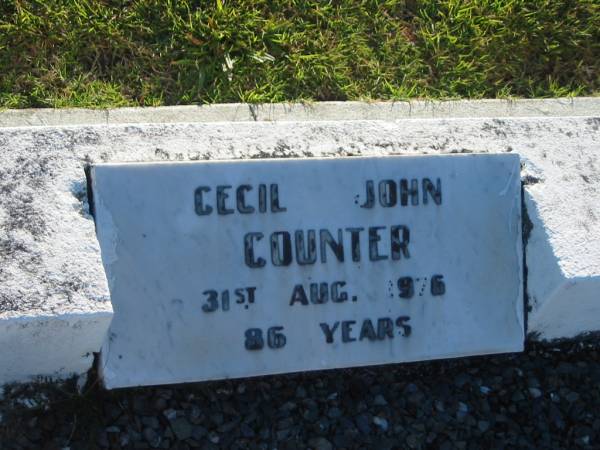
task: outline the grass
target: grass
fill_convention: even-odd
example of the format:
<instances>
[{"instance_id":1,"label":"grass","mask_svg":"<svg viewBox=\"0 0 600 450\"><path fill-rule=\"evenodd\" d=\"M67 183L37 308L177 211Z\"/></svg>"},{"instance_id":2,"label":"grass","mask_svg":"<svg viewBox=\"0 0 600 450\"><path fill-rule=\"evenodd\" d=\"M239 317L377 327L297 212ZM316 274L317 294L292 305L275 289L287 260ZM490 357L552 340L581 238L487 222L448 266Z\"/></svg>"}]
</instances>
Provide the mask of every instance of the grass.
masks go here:
<instances>
[{"instance_id":1,"label":"grass","mask_svg":"<svg viewBox=\"0 0 600 450\"><path fill-rule=\"evenodd\" d=\"M222 102L259 102L368 99L542 97L597 95L600 91L600 1L596 0L317 0L237 0L188 1L164 0L129 1L103 0L59 0L37 1L0 0L0 108L46 107L110 107L131 105L165 105Z\"/></svg>"}]
</instances>

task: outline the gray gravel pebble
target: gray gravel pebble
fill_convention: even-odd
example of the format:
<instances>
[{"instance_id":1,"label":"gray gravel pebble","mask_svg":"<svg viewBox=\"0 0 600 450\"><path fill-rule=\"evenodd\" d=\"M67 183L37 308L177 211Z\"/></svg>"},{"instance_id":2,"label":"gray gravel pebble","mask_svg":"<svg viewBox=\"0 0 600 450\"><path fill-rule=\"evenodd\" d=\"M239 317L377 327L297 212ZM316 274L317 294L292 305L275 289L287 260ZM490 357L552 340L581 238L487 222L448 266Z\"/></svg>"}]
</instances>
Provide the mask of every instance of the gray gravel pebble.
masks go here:
<instances>
[{"instance_id":1,"label":"gray gravel pebble","mask_svg":"<svg viewBox=\"0 0 600 450\"><path fill-rule=\"evenodd\" d=\"M171 422L171 428L174 434L177 439L182 441L187 439L191 437L192 435L193 426L187 419L182 417L175 420Z\"/></svg>"},{"instance_id":2,"label":"gray gravel pebble","mask_svg":"<svg viewBox=\"0 0 600 450\"><path fill-rule=\"evenodd\" d=\"M160 437L154 429L150 428L145 428L142 433L144 439L151 447L156 448L159 446L161 439Z\"/></svg>"},{"instance_id":3,"label":"gray gravel pebble","mask_svg":"<svg viewBox=\"0 0 600 450\"><path fill-rule=\"evenodd\" d=\"M385 406L388 404L384 396L380 394L379 394L375 396L373 403L376 406Z\"/></svg>"},{"instance_id":4,"label":"gray gravel pebble","mask_svg":"<svg viewBox=\"0 0 600 450\"><path fill-rule=\"evenodd\" d=\"M530 387L529 390L530 395L534 398L538 398L542 396L542 391L539 389L534 387Z\"/></svg>"},{"instance_id":5,"label":"gray gravel pebble","mask_svg":"<svg viewBox=\"0 0 600 450\"><path fill-rule=\"evenodd\" d=\"M333 448L332 444L325 438L323 437L319 437L315 438L309 439L308 444L313 450L332 450Z\"/></svg>"},{"instance_id":6,"label":"gray gravel pebble","mask_svg":"<svg viewBox=\"0 0 600 450\"><path fill-rule=\"evenodd\" d=\"M388 421L384 418L377 416L376 415L373 419L373 423L384 431L387 431L389 426Z\"/></svg>"}]
</instances>

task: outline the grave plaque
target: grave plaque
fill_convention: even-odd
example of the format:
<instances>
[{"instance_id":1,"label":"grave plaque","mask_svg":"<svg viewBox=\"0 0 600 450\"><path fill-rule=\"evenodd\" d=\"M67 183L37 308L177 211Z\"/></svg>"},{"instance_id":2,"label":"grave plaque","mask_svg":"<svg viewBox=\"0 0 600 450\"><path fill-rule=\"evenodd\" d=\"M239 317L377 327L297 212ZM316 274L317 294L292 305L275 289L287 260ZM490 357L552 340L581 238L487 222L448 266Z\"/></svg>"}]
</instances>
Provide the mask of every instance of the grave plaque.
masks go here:
<instances>
[{"instance_id":1,"label":"grave plaque","mask_svg":"<svg viewBox=\"0 0 600 450\"><path fill-rule=\"evenodd\" d=\"M176 163L98 164L90 169L95 222L115 315L101 353L101 368L106 387L163 384L432 359L523 350L523 313L520 166L518 154L484 155L259 160Z\"/></svg>"}]
</instances>

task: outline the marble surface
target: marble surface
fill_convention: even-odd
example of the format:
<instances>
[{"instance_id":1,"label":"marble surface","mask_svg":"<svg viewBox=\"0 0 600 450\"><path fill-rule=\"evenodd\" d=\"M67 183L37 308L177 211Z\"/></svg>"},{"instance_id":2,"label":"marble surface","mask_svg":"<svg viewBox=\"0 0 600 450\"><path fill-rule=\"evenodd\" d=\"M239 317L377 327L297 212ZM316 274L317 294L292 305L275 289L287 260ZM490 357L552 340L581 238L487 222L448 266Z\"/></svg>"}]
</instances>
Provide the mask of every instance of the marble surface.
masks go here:
<instances>
[{"instance_id":1,"label":"marble surface","mask_svg":"<svg viewBox=\"0 0 600 450\"><path fill-rule=\"evenodd\" d=\"M520 160L517 154L468 154L456 155L128 164L95 164L91 172L96 229L115 313L102 349L100 369L107 388L183 382L505 352L524 348Z\"/></svg>"}]
</instances>

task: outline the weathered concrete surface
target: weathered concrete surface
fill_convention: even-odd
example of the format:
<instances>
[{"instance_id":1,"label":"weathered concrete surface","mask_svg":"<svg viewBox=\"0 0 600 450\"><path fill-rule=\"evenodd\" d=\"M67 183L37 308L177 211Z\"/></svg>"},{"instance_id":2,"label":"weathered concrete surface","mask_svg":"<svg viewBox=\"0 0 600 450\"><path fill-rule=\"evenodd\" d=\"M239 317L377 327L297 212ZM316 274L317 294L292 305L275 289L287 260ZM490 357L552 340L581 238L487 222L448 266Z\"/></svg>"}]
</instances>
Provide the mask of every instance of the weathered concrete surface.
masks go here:
<instances>
[{"instance_id":1,"label":"weathered concrete surface","mask_svg":"<svg viewBox=\"0 0 600 450\"><path fill-rule=\"evenodd\" d=\"M352 120L352 108L341 108L349 120L287 121L284 114L279 121L187 123L136 125L94 125L35 127L9 127L0 129L0 353L0 381L22 380L35 375L64 375L90 367L91 352L99 350L109 320L111 308L92 220L87 212L83 166L89 162L112 161L142 161L311 156L366 155L471 152L519 152L523 161L522 177L525 182L525 201L532 226L526 248L528 275L527 289L531 308L528 331L543 339L566 337L600 329L600 221L600 99L583 99L584 109L577 99L563 101L589 116L486 118L481 109L474 109L475 118L441 119ZM120 120L136 120L136 115L128 115Z\"/></svg>"},{"instance_id":2,"label":"weathered concrete surface","mask_svg":"<svg viewBox=\"0 0 600 450\"><path fill-rule=\"evenodd\" d=\"M35 317L29 316L4 319L0 322L0 345L2 356L0 363L0 382L24 381L37 376L66 377L74 373L83 373L90 369L93 359L93 352L98 351L98 344L104 337L112 316L112 311L94 312L89 307L89 312L76 314L70 313Z\"/></svg>"},{"instance_id":3,"label":"weathered concrete surface","mask_svg":"<svg viewBox=\"0 0 600 450\"><path fill-rule=\"evenodd\" d=\"M0 113L0 127L20 126L102 125L132 123L172 123L262 121L319 121L342 120L393 120L413 118L523 117L564 116L598 116L600 112L600 102L595 98L561 98L549 99L498 100L494 99L475 100L370 102L281 103L259 105L237 104L194 105L159 107L105 109L34 109L8 110Z\"/></svg>"}]
</instances>

